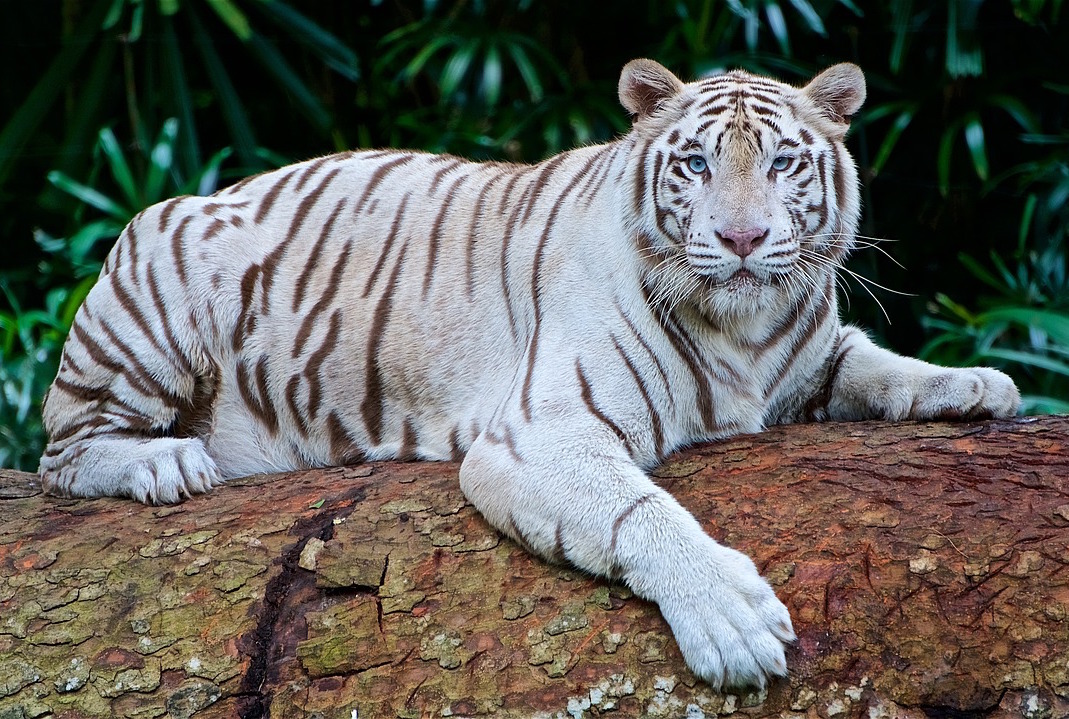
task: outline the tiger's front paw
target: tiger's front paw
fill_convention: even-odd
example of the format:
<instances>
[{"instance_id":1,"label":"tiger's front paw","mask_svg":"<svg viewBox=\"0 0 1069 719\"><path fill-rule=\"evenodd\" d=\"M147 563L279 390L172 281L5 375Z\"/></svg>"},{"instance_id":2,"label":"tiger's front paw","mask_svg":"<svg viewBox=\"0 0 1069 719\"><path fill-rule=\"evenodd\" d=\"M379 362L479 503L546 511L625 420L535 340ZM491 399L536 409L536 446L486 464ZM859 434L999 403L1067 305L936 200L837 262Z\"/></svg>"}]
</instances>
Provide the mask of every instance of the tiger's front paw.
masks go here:
<instances>
[{"instance_id":1,"label":"tiger's front paw","mask_svg":"<svg viewBox=\"0 0 1069 719\"><path fill-rule=\"evenodd\" d=\"M705 559L697 566L688 567L665 584L658 600L662 613L671 627L689 668L717 690L722 686L751 686L764 687L769 677L785 676L787 672L784 643L792 641L795 637L788 611L757 571L752 561L741 553L717 544L711 538L704 547Z\"/></svg>"},{"instance_id":2,"label":"tiger's front paw","mask_svg":"<svg viewBox=\"0 0 1069 719\"><path fill-rule=\"evenodd\" d=\"M1001 371L982 367L957 369L946 369L926 379L916 388L914 400L909 413L910 419L972 419L1007 418L1015 415L1021 403L1020 394L1012 379Z\"/></svg>"}]
</instances>

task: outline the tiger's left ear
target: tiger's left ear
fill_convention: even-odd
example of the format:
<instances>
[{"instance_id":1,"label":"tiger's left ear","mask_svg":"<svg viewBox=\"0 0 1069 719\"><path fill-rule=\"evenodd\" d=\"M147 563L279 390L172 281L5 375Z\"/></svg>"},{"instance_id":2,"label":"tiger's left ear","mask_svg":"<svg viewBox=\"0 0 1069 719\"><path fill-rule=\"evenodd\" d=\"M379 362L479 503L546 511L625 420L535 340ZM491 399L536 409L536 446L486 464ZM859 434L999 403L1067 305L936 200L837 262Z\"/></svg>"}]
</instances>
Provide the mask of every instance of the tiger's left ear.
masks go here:
<instances>
[{"instance_id":1,"label":"tiger's left ear","mask_svg":"<svg viewBox=\"0 0 1069 719\"><path fill-rule=\"evenodd\" d=\"M637 119L645 118L652 114L667 100L679 93L684 87L683 83L669 70L655 61L647 59L637 59L631 61L623 68L618 85L619 100L625 109Z\"/></svg>"},{"instance_id":2,"label":"tiger's left ear","mask_svg":"<svg viewBox=\"0 0 1069 719\"><path fill-rule=\"evenodd\" d=\"M814 78L803 88L803 92L815 103L825 117L842 125L843 135L849 127L850 117L860 109L866 97L866 87L863 73L859 67L851 63L841 63L828 68Z\"/></svg>"}]
</instances>

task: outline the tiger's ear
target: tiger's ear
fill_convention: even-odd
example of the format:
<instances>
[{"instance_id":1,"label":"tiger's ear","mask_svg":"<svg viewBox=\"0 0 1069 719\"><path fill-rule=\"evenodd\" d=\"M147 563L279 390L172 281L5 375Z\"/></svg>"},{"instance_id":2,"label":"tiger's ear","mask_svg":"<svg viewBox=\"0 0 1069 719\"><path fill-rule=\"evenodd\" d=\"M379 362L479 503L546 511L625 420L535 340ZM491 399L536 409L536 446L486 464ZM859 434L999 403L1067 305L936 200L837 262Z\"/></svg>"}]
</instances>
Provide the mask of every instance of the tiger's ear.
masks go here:
<instances>
[{"instance_id":1,"label":"tiger's ear","mask_svg":"<svg viewBox=\"0 0 1069 719\"><path fill-rule=\"evenodd\" d=\"M645 118L652 114L667 100L673 97L683 89L683 83L670 71L655 61L647 59L635 59L626 64L621 73L618 87L619 99L624 108L637 119Z\"/></svg>"},{"instance_id":2,"label":"tiger's ear","mask_svg":"<svg viewBox=\"0 0 1069 719\"><path fill-rule=\"evenodd\" d=\"M850 117L860 109L866 97L866 87L863 73L859 67L851 63L841 63L826 69L810 81L802 91L815 103L825 117L843 125L843 134L849 126Z\"/></svg>"}]
</instances>

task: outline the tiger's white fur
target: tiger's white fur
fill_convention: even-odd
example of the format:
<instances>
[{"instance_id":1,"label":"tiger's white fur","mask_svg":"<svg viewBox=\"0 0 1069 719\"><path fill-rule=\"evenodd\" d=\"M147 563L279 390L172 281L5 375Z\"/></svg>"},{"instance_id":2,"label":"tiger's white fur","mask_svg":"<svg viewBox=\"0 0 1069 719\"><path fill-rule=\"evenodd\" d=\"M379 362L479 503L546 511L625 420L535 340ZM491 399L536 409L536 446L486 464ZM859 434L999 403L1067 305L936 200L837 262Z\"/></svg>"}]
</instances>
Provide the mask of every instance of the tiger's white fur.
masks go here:
<instances>
[{"instance_id":1,"label":"tiger's white fur","mask_svg":"<svg viewBox=\"0 0 1069 719\"><path fill-rule=\"evenodd\" d=\"M841 141L866 92L862 73L852 65L833 66L801 89L739 71L686 85L653 61L637 60L624 67L620 99L635 118L633 131L616 141L561 154L536 165L478 164L447 156L391 151L349 153L308 161L244 181L214 196L177 198L144 211L125 230L76 319L43 413L51 439L39 469L46 489L62 496L128 495L144 502L174 502L236 476L373 459L461 459L462 490L491 523L533 552L626 581L637 594L658 603L693 671L713 684L759 684L786 671L783 644L794 637L788 612L744 555L713 542L696 520L645 474L676 448L783 422L816 419L1012 416L1020 399L1011 380L993 369L943 369L878 348L861 332L838 321L834 274L853 245L860 210L855 167Z\"/></svg>"}]
</instances>

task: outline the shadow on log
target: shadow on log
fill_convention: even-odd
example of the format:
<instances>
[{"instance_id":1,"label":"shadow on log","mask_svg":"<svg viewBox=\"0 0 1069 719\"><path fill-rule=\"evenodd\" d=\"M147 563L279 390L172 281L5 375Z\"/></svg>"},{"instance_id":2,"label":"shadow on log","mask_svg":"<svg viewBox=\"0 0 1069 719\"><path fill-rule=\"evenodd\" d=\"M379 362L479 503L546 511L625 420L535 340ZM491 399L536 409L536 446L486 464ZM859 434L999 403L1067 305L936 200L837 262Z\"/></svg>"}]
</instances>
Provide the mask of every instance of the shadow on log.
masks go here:
<instances>
[{"instance_id":1,"label":"shadow on log","mask_svg":"<svg viewBox=\"0 0 1069 719\"><path fill-rule=\"evenodd\" d=\"M799 640L788 652L790 675L762 692L716 694L689 673L658 609L617 586L539 561L490 529L459 492L455 464L381 463L242 480L174 507L146 507L116 499L77 501L43 497L28 474L0 470L0 717L331 717L548 716L697 717L711 715L837 717L1021 716L1042 719L1069 715L1069 418L1050 418L975 424L835 424L782 427L677 454L655 474L659 482L690 509L714 537L751 555L792 613Z\"/></svg>"}]
</instances>

